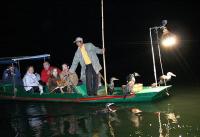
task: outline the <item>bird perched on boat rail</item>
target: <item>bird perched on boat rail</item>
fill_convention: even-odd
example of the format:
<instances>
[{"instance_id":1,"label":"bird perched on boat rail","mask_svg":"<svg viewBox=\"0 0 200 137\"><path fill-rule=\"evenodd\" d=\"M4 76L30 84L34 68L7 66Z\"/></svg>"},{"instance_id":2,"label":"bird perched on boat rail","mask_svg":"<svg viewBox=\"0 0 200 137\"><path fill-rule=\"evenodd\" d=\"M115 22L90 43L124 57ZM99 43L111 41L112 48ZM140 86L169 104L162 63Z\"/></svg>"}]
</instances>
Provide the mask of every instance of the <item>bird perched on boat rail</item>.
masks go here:
<instances>
[{"instance_id":1,"label":"bird perched on boat rail","mask_svg":"<svg viewBox=\"0 0 200 137\"><path fill-rule=\"evenodd\" d=\"M135 83L136 80L135 77L140 76L137 72L132 73L134 74L129 74L127 77L127 82L133 81Z\"/></svg>"},{"instance_id":2,"label":"bird perched on boat rail","mask_svg":"<svg viewBox=\"0 0 200 137\"><path fill-rule=\"evenodd\" d=\"M160 76L158 84L159 86L171 80L172 77L176 77L176 75L175 74L171 72L167 72L167 74L165 75ZM153 82L152 87L156 87L157 86L155 82L154 84Z\"/></svg>"},{"instance_id":3,"label":"bird perched on boat rail","mask_svg":"<svg viewBox=\"0 0 200 137\"><path fill-rule=\"evenodd\" d=\"M115 86L114 85L114 81L118 80L120 80L114 77L111 77L110 82L108 85L108 90L109 94L112 94L114 90Z\"/></svg>"},{"instance_id":4,"label":"bird perched on boat rail","mask_svg":"<svg viewBox=\"0 0 200 137\"><path fill-rule=\"evenodd\" d=\"M167 72L167 75L164 75L160 76L160 79L159 84L164 84L164 82L166 82L170 81L172 77L176 77L176 75L171 72Z\"/></svg>"},{"instance_id":5,"label":"bird perched on boat rail","mask_svg":"<svg viewBox=\"0 0 200 137\"><path fill-rule=\"evenodd\" d=\"M141 76L136 72L132 73L134 74L129 74L127 77L127 83L124 88L125 94L130 93L135 93L133 91L133 87L136 81L135 77Z\"/></svg>"}]
</instances>

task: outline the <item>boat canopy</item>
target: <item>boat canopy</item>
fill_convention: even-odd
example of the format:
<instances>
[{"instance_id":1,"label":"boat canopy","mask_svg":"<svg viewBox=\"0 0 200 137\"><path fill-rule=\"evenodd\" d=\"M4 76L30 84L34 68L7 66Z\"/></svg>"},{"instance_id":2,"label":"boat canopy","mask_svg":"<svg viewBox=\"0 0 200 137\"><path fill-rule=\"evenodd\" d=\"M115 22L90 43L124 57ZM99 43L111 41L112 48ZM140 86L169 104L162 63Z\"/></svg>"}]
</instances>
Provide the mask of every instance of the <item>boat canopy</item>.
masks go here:
<instances>
[{"instance_id":1,"label":"boat canopy","mask_svg":"<svg viewBox=\"0 0 200 137\"><path fill-rule=\"evenodd\" d=\"M46 59L50 58L50 54L42 54L42 55L28 56L13 57L10 57L0 58L0 64L7 64L18 63L19 61L26 60L35 60Z\"/></svg>"}]
</instances>

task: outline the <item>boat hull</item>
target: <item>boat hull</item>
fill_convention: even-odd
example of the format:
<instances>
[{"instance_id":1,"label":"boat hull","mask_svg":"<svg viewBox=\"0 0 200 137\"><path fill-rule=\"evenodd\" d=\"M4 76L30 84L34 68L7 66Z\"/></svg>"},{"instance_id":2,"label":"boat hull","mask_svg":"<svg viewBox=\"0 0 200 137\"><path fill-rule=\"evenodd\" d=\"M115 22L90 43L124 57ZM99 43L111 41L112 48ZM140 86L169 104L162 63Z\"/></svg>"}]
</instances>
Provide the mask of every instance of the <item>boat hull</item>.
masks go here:
<instances>
[{"instance_id":1,"label":"boat hull","mask_svg":"<svg viewBox=\"0 0 200 137\"><path fill-rule=\"evenodd\" d=\"M172 86L161 86L159 87L154 88L148 87L146 87L141 91L135 94L125 95L121 94L102 96L84 96L79 93L63 93L65 94L57 93L51 93L47 92L41 95L38 93L28 93L26 92L22 89L14 93L13 91L6 91L0 90L0 100L5 100L24 101L44 102L63 102L82 103L107 103L114 102L112 103L135 102L149 102L157 100L162 98L167 95L166 93L168 88ZM117 93L123 93L120 87L117 87L116 89Z\"/></svg>"}]
</instances>

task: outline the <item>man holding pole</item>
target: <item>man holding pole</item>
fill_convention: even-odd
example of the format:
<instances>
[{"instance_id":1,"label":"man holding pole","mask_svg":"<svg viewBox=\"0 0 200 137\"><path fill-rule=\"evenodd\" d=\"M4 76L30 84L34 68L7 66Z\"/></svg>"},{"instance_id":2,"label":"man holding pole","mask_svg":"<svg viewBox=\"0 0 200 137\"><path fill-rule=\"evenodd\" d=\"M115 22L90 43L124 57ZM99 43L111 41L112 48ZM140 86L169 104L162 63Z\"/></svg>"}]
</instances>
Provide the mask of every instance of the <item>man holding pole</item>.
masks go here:
<instances>
[{"instance_id":1,"label":"man holding pole","mask_svg":"<svg viewBox=\"0 0 200 137\"><path fill-rule=\"evenodd\" d=\"M97 95L98 83L98 77L99 72L102 68L99 62L99 60L97 56L97 54L103 54L105 50L94 46L92 43L83 43L83 38L79 37L77 37L74 42L78 47L78 48L74 56L74 58L71 66L69 71L72 73L74 73L79 63L80 63L81 67L81 80L85 83L86 83L87 92L89 96L93 95Z\"/></svg>"}]
</instances>

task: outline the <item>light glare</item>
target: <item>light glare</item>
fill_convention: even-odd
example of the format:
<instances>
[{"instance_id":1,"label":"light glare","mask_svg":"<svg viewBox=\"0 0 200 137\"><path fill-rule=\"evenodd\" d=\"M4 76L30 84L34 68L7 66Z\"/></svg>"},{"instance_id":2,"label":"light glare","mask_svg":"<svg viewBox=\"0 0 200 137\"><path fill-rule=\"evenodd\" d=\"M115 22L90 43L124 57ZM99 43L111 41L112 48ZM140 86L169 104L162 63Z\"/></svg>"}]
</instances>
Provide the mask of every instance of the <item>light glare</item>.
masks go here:
<instances>
[{"instance_id":1,"label":"light glare","mask_svg":"<svg viewBox=\"0 0 200 137\"><path fill-rule=\"evenodd\" d=\"M170 36L172 37L166 37L166 38L162 40L162 45L168 47L174 46L177 42L177 40L175 36Z\"/></svg>"}]
</instances>

